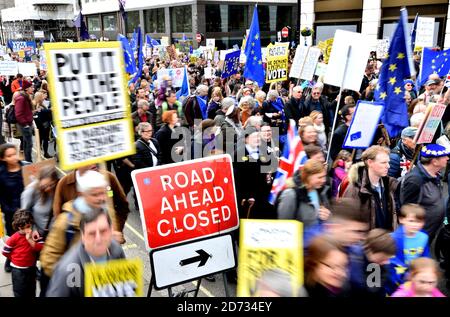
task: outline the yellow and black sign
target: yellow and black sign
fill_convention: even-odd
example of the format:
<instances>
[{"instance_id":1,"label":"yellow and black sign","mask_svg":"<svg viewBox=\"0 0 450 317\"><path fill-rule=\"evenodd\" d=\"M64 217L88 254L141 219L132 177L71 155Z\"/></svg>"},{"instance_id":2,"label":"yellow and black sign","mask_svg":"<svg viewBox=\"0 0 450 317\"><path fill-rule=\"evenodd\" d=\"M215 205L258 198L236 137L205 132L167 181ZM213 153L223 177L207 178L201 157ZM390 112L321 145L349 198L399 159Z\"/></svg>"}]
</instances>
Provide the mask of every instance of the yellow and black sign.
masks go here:
<instances>
[{"instance_id":1,"label":"yellow and black sign","mask_svg":"<svg viewBox=\"0 0 450 317\"><path fill-rule=\"evenodd\" d=\"M288 80L288 63L289 47L289 43L278 43L274 45L270 43L267 47L267 53L266 57L267 61L266 76L266 82L270 83Z\"/></svg>"},{"instance_id":2,"label":"yellow and black sign","mask_svg":"<svg viewBox=\"0 0 450 317\"><path fill-rule=\"evenodd\" d=\"M121 259L119 260L113 260L103 263L87 263L84 268L85 274L85 297L139 297L143 296L143 264L141 259Z\"/></svg>"},{"instance_id":3,"label":"yellow and black sign","mask_svg":"<svg viewBox=\"0 0 450 317\"><path fill-rule=\"evenodd\" d=\"M120 42L82 42L80 43L44 43L46 57L51 95L53 117L56 129L58 150L61 168L67 170L87 165L135 154L133 125L131 120L130 101L127 91L123 53Z\"/></svg>"},{"instance_id":4,"label":"yellow and black sign","mask_svg":"<svg viewBox=\"0 0 450 317\"><path fill-rule=\"evenodd\" d=\"M256 296L256 291L257 283L265 271L273 269L280 269L288 273L291 277L291 285L293 294L295 294L303 283L303 266L302 223L295 220L264 220L242 219L240 223L240 245L238 271L237 296L241 297Z\"/></svg>"},{"instance_id":5,"label":"yellow and black sign","mask_svg":"<svg viewBox=\"0 0 450 317\"><path fill-rule=\"evenodd\" d=\"M0 211L0 238L1 238L5 236L5 232L3 218L3 213L1 212L1 208Z\"/></svg>"}]
</instances>

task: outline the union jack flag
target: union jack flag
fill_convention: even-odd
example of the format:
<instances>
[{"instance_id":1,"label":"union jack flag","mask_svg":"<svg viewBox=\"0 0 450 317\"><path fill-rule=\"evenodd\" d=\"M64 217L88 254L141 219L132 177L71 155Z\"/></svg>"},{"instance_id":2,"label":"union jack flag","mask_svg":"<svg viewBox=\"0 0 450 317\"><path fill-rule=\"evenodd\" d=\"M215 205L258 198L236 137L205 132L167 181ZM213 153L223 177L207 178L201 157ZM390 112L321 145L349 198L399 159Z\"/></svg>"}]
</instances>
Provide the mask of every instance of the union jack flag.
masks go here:
<instances>
[{"instance_id":1,"label":"union jack flag","mask_svg":"<svg viewBox=\"0 0 450 317\"><path fill-rule=\"evenodd\" d=\"M298 170L303 164L306 158L306 154L301 140L298 134L294 120L290 120L290 124L287 135L287 141L284 147L283 155L280 159L279 166L276 173L273 184L271 192L269 198L269 203L274 204L278 195L285 187L286 181L288 178L293 176L294 172Z\"/></svg>"}]
</instances>

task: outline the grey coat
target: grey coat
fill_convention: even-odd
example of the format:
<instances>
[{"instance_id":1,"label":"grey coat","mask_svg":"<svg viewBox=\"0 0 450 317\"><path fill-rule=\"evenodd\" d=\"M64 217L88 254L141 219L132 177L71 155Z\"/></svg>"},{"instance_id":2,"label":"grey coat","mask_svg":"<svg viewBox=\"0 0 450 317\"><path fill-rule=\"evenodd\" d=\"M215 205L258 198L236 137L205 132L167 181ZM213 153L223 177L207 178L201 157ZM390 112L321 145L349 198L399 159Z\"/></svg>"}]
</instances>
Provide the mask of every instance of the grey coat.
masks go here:
<instances>
[{"instance_id":1,"label":"grey coat","mask_svg":"<svg viewBox=\"0 0 450 317\"><path fill-rule=\"evenodd\" d=\"M300 195L299 200L300 201L298 209L296 211L297 200L296 189L292 188L289 188L283 191L279 199L279 203L277 209L279 219L286 219L297 220L303 223L304 228L318 224L319 220L318 216L318 212L310 200L307 191L305 187L302 187L297 190ZM328 208L329 202L326 194L329 188L328 186L324 186L322 190L319 191L320 204Z\"/></svg>"},{"instance_id":2,"label":"grey coat","mask_svg":"<svg viewBox=\"0 0 450 317\"><path fill-rule=\"evenodd\" d=\"M40 235L42 236L49 223L49 218L53 216L53 196L51 196L44 202L41 200L39 191L36 187L37 183L37 179L27 186L21 195L21 208L32 212L33 217L35 224L35 226Z\"/></svg>"},{"instance_id":3,"label":"grey coat","mask_svg":"<svg viewBox=\"0 0 450 317\"><path fill-rule=\"evenodd\" d=\"M46 297L84 297L84 264L90 262L90 258L87 252L85 251L84 246L80 241L66 252L66 253L57 264L54 270L46 293ZM121 246L114 240L113 240L109 248L109 252L107 260L120 259L126 258L124 252ZM79 271L79 276L76 275Z\"/></svg>"}]
</instances>

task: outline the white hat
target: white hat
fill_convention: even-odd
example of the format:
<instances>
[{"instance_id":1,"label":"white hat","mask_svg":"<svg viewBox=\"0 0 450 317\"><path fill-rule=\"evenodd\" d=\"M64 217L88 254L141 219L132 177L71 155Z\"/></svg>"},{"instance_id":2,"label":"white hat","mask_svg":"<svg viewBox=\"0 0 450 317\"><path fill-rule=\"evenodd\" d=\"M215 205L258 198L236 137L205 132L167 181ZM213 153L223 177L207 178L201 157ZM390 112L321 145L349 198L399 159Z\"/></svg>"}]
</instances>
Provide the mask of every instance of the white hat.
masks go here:
<instances>
[{"instance_id":1,"label":"white hat","mask_svg":"<svg viewBox=\"0 0 450 317\"><path fill-rule=\"evenodd\" d=\"M227 116L231 115L235 108L235 105L233 105L228 108L226 113L224 114Z\"/></svg>"},{"instance_id":2,"label":"white hat","mask_svg":"<svg viewBox=\"0 0 450 317\"><path fill-rule=\"evenodd\" d=\"M99 188L104 187L105 189L108 185L108 184L104 176L100 173L95 171L89 170L88 170L81 176L77 177L77 188L78 192L83 193L94 188Z\"/></svg>"}]
</instances>

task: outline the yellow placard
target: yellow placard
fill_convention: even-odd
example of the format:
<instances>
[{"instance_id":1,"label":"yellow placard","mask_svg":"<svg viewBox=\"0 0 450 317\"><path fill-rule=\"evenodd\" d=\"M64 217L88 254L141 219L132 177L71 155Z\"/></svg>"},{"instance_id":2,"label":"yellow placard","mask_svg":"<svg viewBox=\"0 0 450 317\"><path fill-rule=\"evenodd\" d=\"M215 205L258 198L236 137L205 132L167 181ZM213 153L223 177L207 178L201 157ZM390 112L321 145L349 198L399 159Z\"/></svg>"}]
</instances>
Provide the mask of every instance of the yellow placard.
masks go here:
<instances>
[{"instance_id":1,"label":"yellow placard","mask_svg":"<svg viewBox=\"0 0 450 317\"><path fill-rule=\"evenodd\" d=\"M266 57L267 61L266 68L266 82L270 83L288 80L288 63L289 47L289 43L278 43L274 45L270 43L267 47L267 53Z\"/></svg>"},{"instance_id":2,"label":"yellow placard","mask_svg":"<svg viewBox=\"0 0 450 317\"><path fill-rule=\"evenodd\" d=\"M303 284L303 227L302 223L295 220L265 220L243 219L240 222L240 239L237 292L238 297L258 296L257 282L266 271L273 269L280 269L291 276L291 280L292 294L296 294L298 290Z\"/></svg>"},{"instance_id":3,"label":"yellow placard","mask_svg":"<svg viewBox=\"0 0 450 317\"><path fill-rule=\"evenodd\" d=\"M113 260L103 263L87 263L84 268L85 274L85 297L143 297L143 264L142 259L127 259Z\"/></svg>"},{"instance_id":4,"label":"yellow placard","mask_svg":"<svg viewBox=\"0 0 450 317\"><path fill-rule=\"evenodd\" d=\"M319 42L317 46L318 47L322 50L323 56L323 62L327 64L329 64L328 63L331 53L332 45L333 47L334 38L331 38L324 41Z\"/></svg>"},{"instance_id":5,"label":"yellow placard","mask_svg":"<svg viewBox=\"0 0 450 317\"><path fill-rule=\"evenodd\" d=\"M19 52L18 50L18 54L19 58L24 58L25 56L25 51L24 50L20 50Z\"/></svg>"},{"instance_id":6,"label":"yellow placard","mask_svg":"<svg viewBox=\"0 0 450 317\"><path fill-rule=\"evenodd\" d=\"M48 71L49 85L52 92L51 97L53 118L56 129L59 158L61 168L67 170L135 154L133 123L131 119L131 109L126 80L123 53L120 42L82 42L78 43L44 43Z\"/></svg>"},{"instance_id":7,"label":"yellow placard","mask_svg":"<svg viewBox=\"0 0 450 317\"><path fill-rule=\"evenodd\" d=\"M5 236L5 232L3 218L3 214L0 208L0 238L3 238Z\"/></svg>"}]
</instances>

